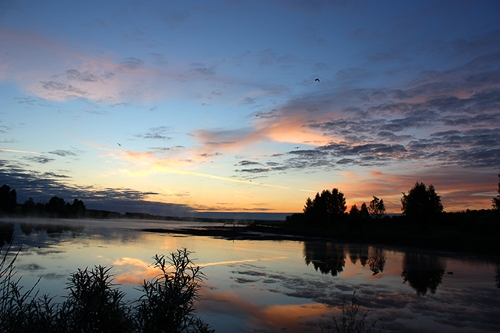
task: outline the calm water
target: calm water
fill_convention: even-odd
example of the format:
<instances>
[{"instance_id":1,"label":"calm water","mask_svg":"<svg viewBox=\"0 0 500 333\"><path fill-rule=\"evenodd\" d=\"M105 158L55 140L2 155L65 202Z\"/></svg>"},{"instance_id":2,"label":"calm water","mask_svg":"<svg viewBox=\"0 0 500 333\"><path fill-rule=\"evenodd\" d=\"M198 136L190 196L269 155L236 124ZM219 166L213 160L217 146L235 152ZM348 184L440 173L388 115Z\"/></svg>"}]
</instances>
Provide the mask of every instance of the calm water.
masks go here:
<instances>
[{"instance_id":1,"label":"calm water","mask_svg":"<svg viewBox=\"0 0 500 333\"><path fill-rule=\"evenodd\" d=\"M40 294L66 296L65 285L70 274L78 269L98 265L109 267L129 300L137 299L140 295L135 286L157 274L150 266L154 254L167 254L183 247L193 252L191 258L202 267L207 279L203 284L202 299L197 305L197 313L218 332L320 332L319 324L327 325L332 315L338 315L343 298L350 299L354 290L358 290L359 304L370 311L367 320L379 319L386 332L500 332L500 258L473 256L451 253L421 251L417 249L329 242L224 240L206 237L142 232L137 229L147 227L162 227L166 222L107 220L103 221L83 220L16 220L2 219L0 223L0 245L14 234L14 249L23 246L16 264L23 285L30 286L40 277ZM168 222L168 228L190 225L204 226L200 223Z\"/></svg>"}]
</instances>

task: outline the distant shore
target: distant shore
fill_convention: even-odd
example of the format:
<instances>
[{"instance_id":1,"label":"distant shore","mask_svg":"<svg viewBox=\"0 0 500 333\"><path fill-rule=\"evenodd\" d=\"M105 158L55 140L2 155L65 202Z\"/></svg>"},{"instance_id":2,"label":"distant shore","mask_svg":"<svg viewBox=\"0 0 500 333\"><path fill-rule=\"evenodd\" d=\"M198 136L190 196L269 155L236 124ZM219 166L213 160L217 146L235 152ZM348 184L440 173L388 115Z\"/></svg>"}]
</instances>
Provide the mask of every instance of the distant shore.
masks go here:
<instances>
[{"instance_id":1,"label":"distant shore","mask_svg":"<svg viewBox=\"0 0 500 333\"><path fill-rule=\"evenodd\" d=\"M123 214L107 211L86 210L86 215L78 218L70 218L71 220L88 219L144 220L212 223L225 224L224 228L216 226L205 228L170 229L166 228L150 229L143 229L143 231L219 237L227 239L244 239L289 240L320 239L371 244L375 243L399 246L412 246L426 249L500 256L500 241L497 237L500 233L500 217L490 210L470 211L455 213L442 213L439 223L423 226L418 223L410 223L405 216L386 216L382 218L371 218L354 220L346 217L329 224L323 225L304 223L301 214L294 214L283 220L228 219L192 217L160 216L143 213L129 213ZM18 214L2 216L2 219L17 218L36 219L37 215L29 217ZM45 217L56 221L58 217Z\"/></svg>"},{"instance_id":2,"label":"distant shore","mask_svg":"<svg viewBox=\"0 0 500 333\"><path fill-rule=\"evenodd\" d=\"M389 218L384 220L370 220L358 225L358 228L346 227L345 222L326 228L303 227L282 222L278 224L261 221L244 226L239 225L213 226L198 228L183 228L179 229L159 228L146 228L141 230L147 232L152 232L214 237L231 240L318 240L365 243L370 244L376 243L397 246L411 246L428 250L449 251L472 254L500 256L500 241L497 236L500 231L500 223L493 223L477 220L472 223L468 220L462 221L458 218L454 222L428 229L421 229L405 224L402 219Z\"/></svg>"}]
</instances>

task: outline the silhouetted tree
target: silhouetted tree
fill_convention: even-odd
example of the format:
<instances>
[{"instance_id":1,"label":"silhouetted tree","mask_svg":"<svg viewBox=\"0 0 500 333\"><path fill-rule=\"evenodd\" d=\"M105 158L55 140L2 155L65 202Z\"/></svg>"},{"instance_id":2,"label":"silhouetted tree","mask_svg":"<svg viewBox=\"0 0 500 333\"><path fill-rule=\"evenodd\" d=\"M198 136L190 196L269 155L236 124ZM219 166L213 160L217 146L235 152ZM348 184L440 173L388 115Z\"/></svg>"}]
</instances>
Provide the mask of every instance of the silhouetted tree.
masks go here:
<instances>
[{"instance_id":1,"label":"silhouetted tree","mask_svg":"<svg viewBox=\"0 0 500 333\"><path fill-rule=\"evenodd\" d=\"M36 214L40 216L43 216L45 213L45 207L46 205L40 202L37 202L35 205L36 210Z\"/></svg>"},{"instance_id":2,"label":"silhouetted tree","mask_svg":"<svg viewBox=\"0 0 500 333\"><path fill-rule=\"evenodd\" d=\"M34 216L36 213L36 205L32 197L29 197L29 199L25 201L23 205L22 206L22 213L27 216Z\"/></svg>"},{"instance_id":3,"label":"silhouetted tree","mask_svg":"<svg viewBox=\"0 0 500 333\"><path fill-rule=\"evenodd\" d=\"M385 213L385 206L383 200L380 199L374 196L373 195L373 199L370 203L368 208L369 214L378 218L383 216Z\"/></svg>"},{"instance_id":4,"label":"silhouetted tree","mask_svg":"<svg viewBox=\"0 0 500 333\"><path fill-rule=\"evenodd\" d=\"M361 206L359 214L361 218L365 218L370 216L366 203L363 202L363 204Z\"/></svg>"},{"instance_id":5,"label":"silhouetted tree","mask_svg":"<svg viewBox=\"0 0 500 333\"><path fill-rule=\"evenodd\" d=\"M437 195L432 184L427 188L424 183L416 182L415 186L409 190L408 194L403 193L403 197L401 200L402 206L401 211L408 217L413 219L418 218L425 222L437 216L444 211L441 202L440 196Z\"/></svg>"},{"instance_id":6,"label":"silhouetted tree","mask_svg":"<svg viewBox=\"0 0 500 333\"><path fill-rule=\"evenodd\" d=\"M493 209L498 212L500 212L500 172L498 175L499 180L498 183L498 189L497 191L498 195L492 199L493 205Z\"/></svg>"},{"instance_id":7,"label":"silhouetted tree","mask_svg":"<svg viewBox=\"0 0 500 333\"><path fill-rule=\"evenodd\" d=\"M305 214L310 213L314 210L314 205L313 201L309 198L307 198L306 203L304 207L303 211Z\"/></svg>"},{"instance_id":8,"label":"silhouetted tree","mask_svg":"<svg viewBox=\"0 0 500 333\"><path fill-rule=\"evenodd\" d=\"M0 213L3 213L12 214L16 212L17 202L17 194L15 189L11 189L8 185L4 184L0 189Z\"/></svg>"},{"instance_id":9,"label":"silhouetted tree","mask_svg":"<svg viewBox=\"0 0 500 333\"><path fill-rule=\"evenodd\" d=\"M359 217L359 214L360 212L357 206L355 205L357 204L355 204L351 206L349 213L349 217L355 219Z\"/></svg>"},{"instance_id":10,"label":"silhouetted tree","mask_svg":"<svg viewBox=\"0 0 500 333\"><path fill-rule=\"evenodd\" d=\"M81 217L85 215L86 209L85 205L84 205L83 201L75 198L72 205L70 209L72 218L73 217Z\"/></svg>"},{"instance_id":11,"label":"silhouetted tree","mask_svg":"<svg viewBox=\"0 0 500 333\"><path fill-rule=\"evenodd\" d=\"M343 216L347 208L344 196L338 189L334 188L331 192L328 190L323 190L320 195L318 192L313 200L309 198L307 199L303 210L307 220L317 223L321 223L322 224L333 221Z\"/></svg>"},{"instance_id":12,"label":"silhouetted tree","mask_svg":"<svg viewBox=\"0 0 500 333\"><path fill-rule=\"evenodd\" d=\"M62 217L66 215L66 207L64 199L54 196L49 201L45 206L45 211L50 215L54 217Z\"/></svg>"},{"instance_id":13,"label":"silhouetted tree","mask_svg":"<svg viewBox=\"0 0 500 333\"><path fill-rule=\"evenodd\" d=\"M346 201L344 197L344 194L337 189L338 188L334 188L330 194L327 190L326 192L327 196L327 210L328 214L335 216L340 216L344 214L347 208L346 205Z\"/></svg>"}]
</instances>

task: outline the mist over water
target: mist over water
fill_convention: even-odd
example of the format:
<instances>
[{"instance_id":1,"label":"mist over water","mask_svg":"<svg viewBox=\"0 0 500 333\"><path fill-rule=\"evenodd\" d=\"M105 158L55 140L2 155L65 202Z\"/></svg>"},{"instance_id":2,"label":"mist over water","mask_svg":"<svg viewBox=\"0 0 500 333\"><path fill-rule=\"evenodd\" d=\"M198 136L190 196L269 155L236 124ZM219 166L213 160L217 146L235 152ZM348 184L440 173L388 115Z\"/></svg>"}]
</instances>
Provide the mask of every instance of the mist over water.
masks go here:
<instances>
[{"instance_id":1,"label":"mist over water","mask_svg":"<svg viewBox=\"0 0 500 333\"><path fill-rule=\"evenodd\" d=\"M206 276L197 309L198 315L218 332L274 332L284 330L288 332L320 332L319 324L328 325L332 315L339 315L343 299L350 300L355 289L363 310L369 310L368 321L379 319L386 332L497 332L500 328L500 283L500 258L428 251L416 249L363 244L320 241L283 241L228 239L140 231L146 228L177 228L214 226L213 223L124 220L63 220L1 219L0 224L2 255L11 240L13 253L22 246L16 264L22 285L30 287L40 278L38 295L49 294L61 298L67 295L66 284L70 274L78 269L98 265L111 267L114 280L127 295L126 299L131 302L140 296L136 288L144 279L150 279L157 273L151 268L152 258L155 254L166 254L186 247Z\"/></svg>"}]
</instances>

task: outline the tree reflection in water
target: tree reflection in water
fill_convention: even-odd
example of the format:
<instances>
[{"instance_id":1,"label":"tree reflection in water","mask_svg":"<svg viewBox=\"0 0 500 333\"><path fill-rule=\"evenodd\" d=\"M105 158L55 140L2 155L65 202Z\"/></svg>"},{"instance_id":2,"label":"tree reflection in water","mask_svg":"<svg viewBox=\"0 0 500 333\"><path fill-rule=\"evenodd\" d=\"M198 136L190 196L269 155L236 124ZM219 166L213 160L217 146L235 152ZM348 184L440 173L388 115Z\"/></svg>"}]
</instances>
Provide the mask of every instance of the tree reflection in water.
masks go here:
<instances>
[{"instance_id":1,"label":"tree reflection in water","mask_svg":"<svg viewBox=\"0 0 500 333\"><path fill-rule=\"evenodd\" d=\"M383 272L386 259L383 249L378 247L370 246L360 244L356 246L349 246L348 248L350 261L355 265L359 259L362 266L365 267L367 263L374 275Z\"/></svg>"},{"instance_id":2,"label":"tree reflection in water","mask_svg":"<svg viewBox=\"0 0 500 333\"><path fill-rule=\"evenodd\" d=\"M349 256L352 264L356 264L359 259L361 264L364 268L369 258L369 247L365 245L361 245L354 246L350 246L349 249Z\"/></svg>"},{"instance_id":3,"label":"tree reflection in water","mask_svg":"<svg viewBox=\"0 0 500 333\"><path fill-rule=\"evenodd\" d=\"M497 265L496 272L495 281L496 279L496 287L499 288L500 288L500 265Z\"/></svg>"},{"instance_id":4,"label":"tree reflection in water","mask_svg":"<svg viewBox=\"0 0 500 333\"><path fill-rule=\"evenodd\" d=\"M0 223L0 250L5 244L9 244L12 242L14 233L14 223Z\"/></svg>"},{"instance_id":5,"label":"tree reflection in water","mask_svg":"<svg viewBox=\"0 0 500 333\"><path fill-rule=\"evenodd\" d=\"M362 245L351 246L336 244L329 242L304 242L304 257L307 265L312 264L316 271L319 271L324 274L330 274L336 276L342 272L345 266L346 260L346 255L348 252L350 261L354 266L359 261L363 267L368 264L374 276L383 271L385 263L385 255L383 249L370 246Z\"/></svg>"},{"instance_id":6,"label":"tree reflection in water","mask_svg":"<svg viewBox=\"0 0 500 333\"><path fill-rule=\"evenodd\" d=\"M37 232L41 231L46 232L49 237L59 237L64 233L69 231L73 237L77 236L83 232L84 228L83 226L68 225L62 224L51 224L29 223L20 223L20 227L22 232L28 237L33 231Z\"/></svg>"},{"instance_id":7,"label":"tree reflection in water","mask_svg":"<svg viewBox=\"0 0 500 333\"><path fill-rule=\"evenodd\" d=\"M373 275L375 275L383 271L386 259L385 258L384 251L380 248L370 247L370 256L369 256L367 264L369 265L370 269L373 273Z\"/></svg>"},{"instance_id":8,"label":"tree reflection in water","mask_svg":"<svg viewBox=\"0 0 500 333\"><path fill-rule=\"evenodd\" d=\"M345 258L346 258L343 245L334 244L329 242L304 242L304 255L306 264L308 265L312 263L315 270L325 274L329 273L333 276L335 276L342 272L345 265Z\"/></svg>"},{"instance_id":9,"label":"tree reflection in water","mask_svg":"<svg viewBox=\"0 0 500 333\"><path fill-rule=\"evenodd\" d=\"M445 268L441 259L435 256L411 252L406 252L405 255L403 265L403 271L401 275L404 279L403 283L408 282L411 287L416 291L417 295L421 296L425 295L429 290L431 294L435 294L437 288L441 283Z\"/></svg>"}]
</instances>

